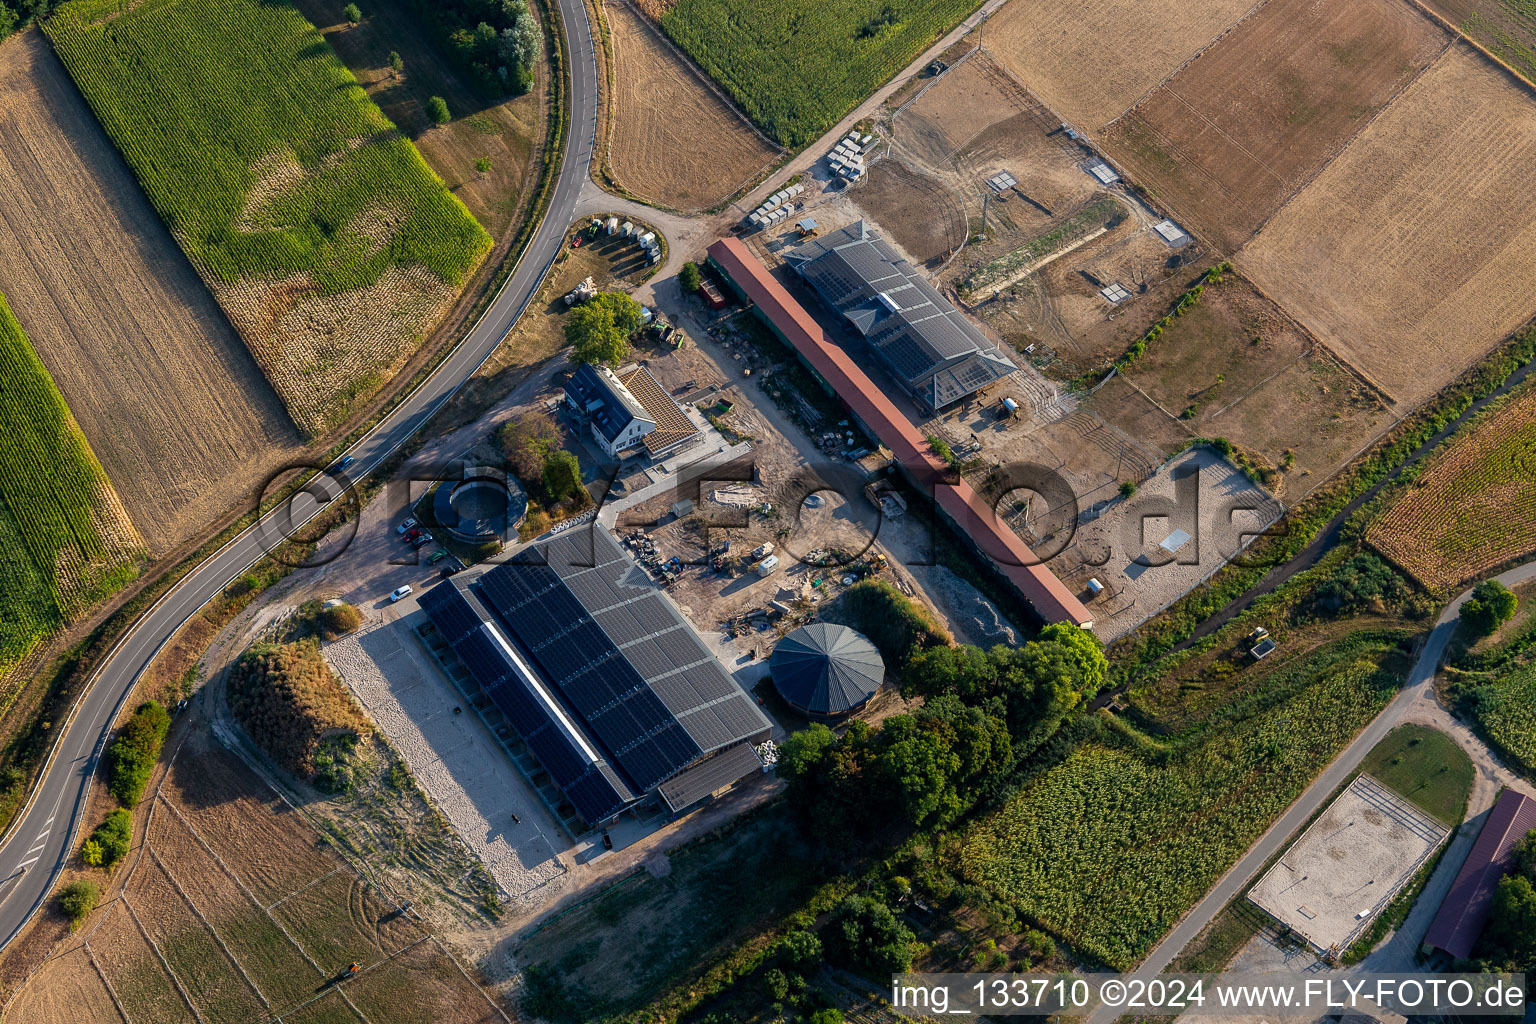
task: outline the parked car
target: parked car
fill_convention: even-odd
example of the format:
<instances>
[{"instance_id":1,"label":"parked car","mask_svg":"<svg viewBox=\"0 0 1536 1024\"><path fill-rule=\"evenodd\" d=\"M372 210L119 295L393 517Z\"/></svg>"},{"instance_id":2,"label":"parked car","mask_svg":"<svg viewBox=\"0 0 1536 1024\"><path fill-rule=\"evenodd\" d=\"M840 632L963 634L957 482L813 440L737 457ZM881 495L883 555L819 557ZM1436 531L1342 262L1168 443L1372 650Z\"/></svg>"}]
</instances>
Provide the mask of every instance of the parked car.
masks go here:
<instances>
[{"instance_id":1,"label":"parked car","mask_svg":"<svg viewBox=\"0 0 1536 1024\"><path fill-rule=\"evenodd\" d=\"M397 527L397 533L402 535L409 531L418 525L416 518L408 518Z\"/></svg>"},{"instance_id":2,"label":"parked car","mask_svg":"<svg viewBox=\"0 0 1536 1024\"><path fill-rule=\"evenodd\" d=\"M388 599L390 603L394 603L413 593L413 588L409 585L404 585L391 592Z\"/></svg>"},{"instance_id":3,"label":"parked car","mask_svg":"<svg viewBox=\"0 0 1536 1024\"><path fill-rule=\"evenodd\" d=\"M426 544L431 542L432 539L430 535L422 534L411 542L413 547L418 549Z\"/></svg>"},{"instance_id":4,"label":"parked car","mask_svg":"<svg viewBox=\"0 0 1536 1024\"><path fill-rule=\"evenodd\" d=\"M449 553L446 549L440 548L428 557L428 564L435 564L443 560Z\"/></svg>"},{"instance_id":5,"label":"parked car","mask_svg":"<svg viewBox=\"0 0 1536 1024\"><path fill-rule=\"evenodd\" d=\"M424 535L422 530L419 528L414 528L405 533L404 538L407 542L414 542L420 537Z\"/></svg>"}]
</instances>

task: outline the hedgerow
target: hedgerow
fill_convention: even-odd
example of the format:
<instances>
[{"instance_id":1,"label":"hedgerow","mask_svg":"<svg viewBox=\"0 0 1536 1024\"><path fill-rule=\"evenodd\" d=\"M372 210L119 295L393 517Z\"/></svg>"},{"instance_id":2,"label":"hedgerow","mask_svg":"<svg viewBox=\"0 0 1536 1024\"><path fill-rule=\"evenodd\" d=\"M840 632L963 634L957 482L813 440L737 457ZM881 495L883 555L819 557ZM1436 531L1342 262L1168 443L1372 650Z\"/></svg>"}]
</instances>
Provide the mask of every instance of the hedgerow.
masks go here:
<instances>
[{"instance_id":1,"label":"hedgerow","mask_svg":"<svg viewBox=\"0 0 1536 1024\"><path fill-rule=\"evenodd\" d=\"M152 775L170 725L170 717L165 708L155 700L144 702L124 725L107 752L109 780L108 789L124 807L132 807L138 803Z\"/></svg>"}]
</instances>

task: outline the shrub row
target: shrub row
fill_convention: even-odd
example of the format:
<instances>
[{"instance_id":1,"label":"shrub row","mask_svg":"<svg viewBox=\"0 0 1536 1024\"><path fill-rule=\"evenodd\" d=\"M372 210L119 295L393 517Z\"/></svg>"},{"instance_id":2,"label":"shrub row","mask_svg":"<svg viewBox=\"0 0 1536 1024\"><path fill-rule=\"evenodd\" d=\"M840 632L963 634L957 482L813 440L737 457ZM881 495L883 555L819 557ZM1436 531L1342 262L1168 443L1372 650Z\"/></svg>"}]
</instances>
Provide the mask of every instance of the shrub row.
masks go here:
<instances>
[{"instance_id":1,"label":"shrub row","mask_svg":"<svg viewBox=\"0 0 1536 1024\"><path fill-rule=\"evenodd\" d=\"M120 731L117 738L108 750L109 790L124 807L132 807L138 803L152 775L170 725L170 715L158 701L148 700L141 705Z\"/></svg>"}]
</instances>

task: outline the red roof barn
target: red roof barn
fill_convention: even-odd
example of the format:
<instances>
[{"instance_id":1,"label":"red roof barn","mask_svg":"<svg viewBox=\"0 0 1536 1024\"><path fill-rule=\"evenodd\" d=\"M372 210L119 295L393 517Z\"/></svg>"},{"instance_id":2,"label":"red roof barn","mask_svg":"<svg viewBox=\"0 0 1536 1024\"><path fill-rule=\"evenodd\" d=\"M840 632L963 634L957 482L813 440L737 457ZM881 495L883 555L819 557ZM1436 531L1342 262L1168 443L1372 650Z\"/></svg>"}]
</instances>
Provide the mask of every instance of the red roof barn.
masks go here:
<instances>
[{"instance_id":1,"label":"red roof barn","mask_svg":"<svg viewBox=\"0 0 1536 1024\"><path fill-rule=\"evenodd\" d=\"M1506 788L1490 813L1472 850L1442 903L1425 937L1425 945L1442 951L1458 959L1468 959L1490 913L1492 898L1499 881L1510 870L1514 845L1536 827L1536 800Z\"/></svg>"}]
</instances>

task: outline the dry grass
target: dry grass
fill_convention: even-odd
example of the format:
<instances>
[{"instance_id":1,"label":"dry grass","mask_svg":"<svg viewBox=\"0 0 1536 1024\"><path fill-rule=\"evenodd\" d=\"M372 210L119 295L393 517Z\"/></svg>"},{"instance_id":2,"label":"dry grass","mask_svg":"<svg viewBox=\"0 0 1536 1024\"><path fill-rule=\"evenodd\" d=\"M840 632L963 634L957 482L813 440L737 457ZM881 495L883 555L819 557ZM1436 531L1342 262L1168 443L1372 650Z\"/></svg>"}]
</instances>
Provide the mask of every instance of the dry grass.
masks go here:
<instances>
[{"instance_id":1,"label":"dry grass","mask_svg":"<svg viewBox=\"0 0 1536 1024\"><path fill-rule=\"evenodd\" d=\"M1369 0L1348 6L1304 0L1272 0L1104 131L1103 144L1131 173L1177 213L1228 251L1239 247L1297 188L1301 187L1447 46L1450 37L1427 17L1399 0Z\"/></svg>"},{"instance_id":2,"label":"dry grass","mask_svg":"<svg viewBox=\"0 0 1536 1024\"><path fill-rule=\"evenodd\" d=\"M613 53L613 103L606 169L618 187L658 205L690 211L712 207L758 177L778 155L779 150L759 135L743 117L716 94L694 68L662 41L655 28L627 3L604 3L603 15L609 27Z\"/></svg>"},{"instance_id":3,"label":"dry grass","mask_svg":"<svg viewBox=\"0 0 1536 1024\"><path fill-rule=\"evenodd\" d=\"M111 994L90 960L90 955L82 944L48 961L10 1007L6 1015L7 1019L33 1024L118 1024L122 1019L112 1001Z\"/></svg>"},{"instance_id":4,"label":"dry grass","mask_svg":"<svg viewBox=\"0 0 1536 1024\"><path fill-rule=\"evenodd\" d=\"M248 500L262 478L300 452L299 438L276 396L139 189L42 36L32 30L0 46L0 176L8 185L0 191L0 286L68 403L153 554L162 553L194 535L219 515Z\"/></svg>"},{"instance_id":5,"label":"dry grass","mask_svg":"<svg viewBox=\"0 0 1536 1024\"><path fill-rule=\"evenodd\" d=\"M1530 284L1536 280L1536 109L1526 88L1464 45L1457 45L1433 64L1370 127L1274 218L1236 258L1242 270L1326 343L1407 408L1420 403L1495 346L1536 310Z\"/></svg>"},{"instance_id":6,"label":"dry grass","mask_svg":"<svg viewBox=\"0 0 1536 1024\"><path fill-rule=\"evenodd\" d=\"M988 22L985 31L987 47L1049 106L1084 129L1096 129L1120 114L1254 7L1254 0L1218 0L1192 4L1169 0L1096 0L1087 4L1062 0L1013 0Z\"/></svg>"}]
</instances>

